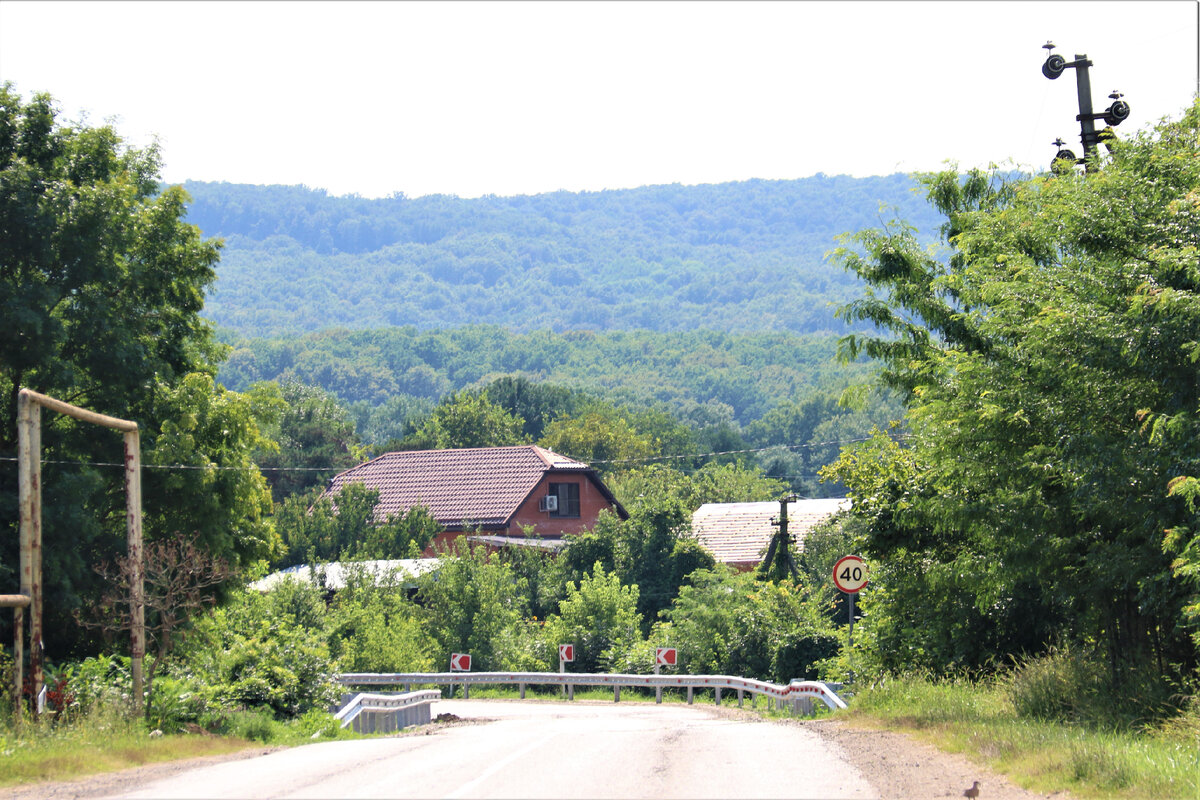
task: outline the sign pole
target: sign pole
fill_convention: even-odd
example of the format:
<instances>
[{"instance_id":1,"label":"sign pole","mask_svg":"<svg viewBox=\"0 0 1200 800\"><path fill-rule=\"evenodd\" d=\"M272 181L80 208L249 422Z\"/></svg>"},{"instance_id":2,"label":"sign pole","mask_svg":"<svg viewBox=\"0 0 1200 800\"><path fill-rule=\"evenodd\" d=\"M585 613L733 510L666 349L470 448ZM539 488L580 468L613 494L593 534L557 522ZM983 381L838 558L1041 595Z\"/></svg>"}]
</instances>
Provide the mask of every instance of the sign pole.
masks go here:
<instances>
[{"instance_id":1,"label":"sign pole","mask_svg":"<svg viewBox=\"0 0 1200 800\"><path fill-rule=\"evenodd\" d=\"M848 593L849 601L848 606L849 610L848 633L848 645L851 650L853 646L853 634L854 614L856 593Z\"/></svg>"}]
</instances>

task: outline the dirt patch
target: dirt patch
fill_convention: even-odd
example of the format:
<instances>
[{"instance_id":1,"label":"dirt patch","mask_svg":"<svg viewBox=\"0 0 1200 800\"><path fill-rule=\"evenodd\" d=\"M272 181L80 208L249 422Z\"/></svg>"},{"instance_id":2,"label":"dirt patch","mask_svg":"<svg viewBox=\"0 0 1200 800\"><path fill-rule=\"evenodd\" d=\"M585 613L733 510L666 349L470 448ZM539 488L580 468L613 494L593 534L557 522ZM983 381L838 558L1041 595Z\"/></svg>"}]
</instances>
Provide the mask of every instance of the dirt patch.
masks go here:
<instances>
[{"instance_id":1,"label":"dirt patch","mask_svg":"<svg viewBox=\"0 0 1200 800\"><path fill-rule=\"evenodd\" d=\"M820 720L788 720L783 723L801 725L834 743L880 793L882 800L908 800L912 798L963 798L965 791L978 781L978 797L982 800L1031 800L1050 797L1060 800L1071 800L1066 793L1046 795L1029 791L1017 786L998 774L975 763L963 756L944 752L901 733L877 730L850 725L841 720Z\"/></svg>"}]
</instances>

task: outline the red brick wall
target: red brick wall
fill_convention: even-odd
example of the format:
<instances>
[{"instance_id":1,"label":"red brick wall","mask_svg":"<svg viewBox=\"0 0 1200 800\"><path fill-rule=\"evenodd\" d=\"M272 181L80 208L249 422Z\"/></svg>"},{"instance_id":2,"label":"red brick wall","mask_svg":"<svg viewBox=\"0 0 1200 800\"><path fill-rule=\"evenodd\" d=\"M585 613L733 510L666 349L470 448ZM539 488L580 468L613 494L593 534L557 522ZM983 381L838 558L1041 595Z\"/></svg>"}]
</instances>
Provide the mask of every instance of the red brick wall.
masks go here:
<instances>
[{"instance_id":1,"label":"red brick wall","mask_svg":"<svg viewBox=\"0 0 1200 800\"><path fill-rule=\"evenodd\" d=\"M557 538L565 534L575 534L585 532L593 527L601 510L614 508L592 481L583 475L559 473L545 476L515 514L508 530L488 530L483 533L516 536L522 536L524 526L532 526L537 534L544 538ZM548 484L553 483L579 483L580 513L579 518L561 517L552 517L550 513L538 510L539 499L548 493ZM422 555L431 558L448 548L452 541L463 534L459 530L440 533Z\"/></svg>"},{"instance_id":2,"label":"red brick wall","mask_svg":"<svg viewBox=\"0 0 1200 800\"><path fill-rule=\"evenodd\" d=\"M545 476L515 514L508 535L522 536L522 526L533 526L537 534L545 538L555 538L565 534L581 533L592 528L601 510L613 507L592 481L582 475L553 474ZM554 517L548 512L538 511L538 500L547 494L550 482L557 483L579 483L580 514L579 518Z\"/></svg>"}]
</instances>

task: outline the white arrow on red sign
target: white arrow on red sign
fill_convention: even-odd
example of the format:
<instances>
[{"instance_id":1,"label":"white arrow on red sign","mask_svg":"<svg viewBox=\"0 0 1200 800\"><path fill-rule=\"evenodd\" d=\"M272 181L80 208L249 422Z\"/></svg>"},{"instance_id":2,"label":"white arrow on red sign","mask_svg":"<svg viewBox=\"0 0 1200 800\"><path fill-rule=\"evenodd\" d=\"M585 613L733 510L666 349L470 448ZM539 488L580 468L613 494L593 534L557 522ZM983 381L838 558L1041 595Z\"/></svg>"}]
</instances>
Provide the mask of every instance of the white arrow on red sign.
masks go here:
<instances>
[{"instance_id":1,"label":"white arrow on red sign","mask_svg":"<svg viewBox=\"0 0 1200 800\"><path fill-rule=\"evenodd\" d=\"M451 667L451 671L469 671L471 668L471 655L462 653L452 653L450 663Z\"/></svg>"},{"instance_id":2,"label":"white arrow on red sign","mask_svg":"<svg viewBox=\"0 0 1200 800\"><path fill-rule=\"evenodd\" d=\"M559 644L559 655L560 661L569 662L574 662L574 644Z\"/></svg>"},{"instance_id":3,"label":"white arrow on red sign","mask_svg":"<svg viewBox=\"0 0 1200 800\"><path fill-rule=\"evenodd\" d=\"M677 659L677 653L676 648L661 648L656 648L656 665L675 666Z\"/></svg>"}]
</instances>

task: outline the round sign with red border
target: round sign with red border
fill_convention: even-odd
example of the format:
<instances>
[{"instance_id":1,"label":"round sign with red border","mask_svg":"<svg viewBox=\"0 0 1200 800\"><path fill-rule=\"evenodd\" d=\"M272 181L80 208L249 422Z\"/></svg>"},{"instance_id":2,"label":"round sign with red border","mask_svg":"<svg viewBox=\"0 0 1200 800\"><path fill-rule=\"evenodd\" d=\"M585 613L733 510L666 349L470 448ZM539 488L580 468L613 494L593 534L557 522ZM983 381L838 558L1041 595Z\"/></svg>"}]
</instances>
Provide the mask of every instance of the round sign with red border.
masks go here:
<instances>
[{"instance_id":1,"label":"round sign with red border","mask_svg":"<svg viewBox=\"0 0 1200 800\"><path fill-rule=\"evenodd\" d=\"M839 590L851 594L857 593L868 584L869 567L860 556L850 555L837 560L833 570L833 576L835 584Z\"/></svg>"}]
</instances>

